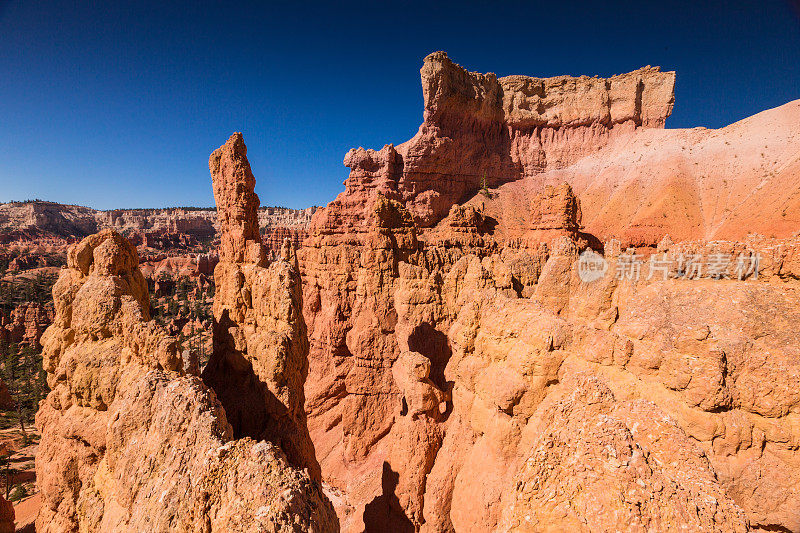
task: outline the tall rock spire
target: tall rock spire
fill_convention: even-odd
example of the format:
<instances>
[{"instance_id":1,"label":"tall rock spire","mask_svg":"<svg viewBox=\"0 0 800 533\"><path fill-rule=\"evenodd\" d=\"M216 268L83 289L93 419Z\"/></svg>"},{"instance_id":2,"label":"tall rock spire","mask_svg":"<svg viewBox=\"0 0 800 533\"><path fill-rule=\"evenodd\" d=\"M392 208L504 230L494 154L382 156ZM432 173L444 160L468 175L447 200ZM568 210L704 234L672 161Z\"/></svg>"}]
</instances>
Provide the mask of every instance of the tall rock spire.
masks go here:
<instances>
[{"instance_id":1,"label":"tall rock spire","mask_svg":"<svg viewBox=\"0 0 800 533\"><path fill-rule=\"evenodd\" d=\"M218 214L219 232L221 236L220 256L222 260L262 264L266 257L260 236L257 212L260 204L259 198L254 191L255 181L247 157L247 149L241 133L235 132L226 143L212 153L209 160L209 167L212 177L213 188Z\"/></svg>"},{"instance_id":2,"label":"tall rock spire","mask_svg":"<svg viewBox=\"0 0 800 533\"><path fill-rule=\"evenodd\" d=\"M302 310L302 286L299 272L291 248L287 249L284 258L268 263L259 234L257 216L259 200L254 191L255 181L246 156L246 148L241 133L234 133L225 144L211 154L209 163L217 205L221 238L220 261L215 270L213 353L203 373L205 383L214 390L225 408L236 438L246 437L273 442L283 448L290 462L301 468L307 468L314 479L320 479L320 469L308 431L304 409L304 385L308 371L308 338Z\"/></svg>"}]
</instances>

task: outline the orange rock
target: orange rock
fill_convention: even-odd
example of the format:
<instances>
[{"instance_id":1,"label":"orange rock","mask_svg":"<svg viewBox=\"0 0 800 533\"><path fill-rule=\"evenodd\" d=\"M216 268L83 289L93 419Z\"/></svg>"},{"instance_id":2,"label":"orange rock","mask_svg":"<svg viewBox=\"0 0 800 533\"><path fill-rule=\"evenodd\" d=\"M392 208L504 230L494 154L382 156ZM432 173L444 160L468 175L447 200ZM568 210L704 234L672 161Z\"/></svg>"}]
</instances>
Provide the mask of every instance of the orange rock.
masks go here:
<instances>
[{"instance_id":1,"label":"orange rock","mask_svg":"<svg viewBox=\"0 0 800 533\"><path fill-rule=\"evenodd\" d=\"M795 530L797 457L793 414L799 404L790 386L797 374L795 308L789 302L797 290L796 219L777 224L774 209L765 209L759 228L777 228L776 237L745 237L749 226L723 215L727 199L709 197L717 162L728 166L726 191L751 178L750 130L779 163L781 180L759 181L769 190L792 188L792 156L799 149L792 106L719 132L662 130L672 108L674 75L649 68L608 79L505 77L469 73L438 52L423 64L424 122L414 139L395 147L350 150L344 161L351 170L343 193L316 214L298 256L310 346L306 407L311 435L344 530L499 530L694 529L732 531L754 528ZM763 257L761 276L740 280L726 269L724 279L687 280L650 276L648 258L655 253L697 254L705 260L721 252ZM579 257L589 247L604 254L599 279L587 284L578 274ZM628 245L644 245L640 280L619 278ZM689 150L703 148L706 165ZM735 240L707 242L708 237L725 235ZM660 142L675 156L665 162ZM683 143L686 155L673 153Z\"/></svg>"},{"instance_id":2,"label":"orange rock","mask_svg":"<svg viewBox=\"0 0 800 533\"><path fill-rule=\"evenodd\" d=\"M218 207L219 224L221 236L220 261L242 262L246 261L258 264L264 261L257 216L259 200L254 191L255 180L246 157L247 150L240 133L234 133L225 144L213 153L209 160L209 166L213 179L214 196Z\"/></svg>"},{"instance_id":3,"label":"orange rock","mask_svg":"<svg viewBox=\"0 0 800 533\"><path fill-rule=\"evenodd\" d=\"M293 249L289 243L282 258L267 265L266 251L260 240L257 216L258 198L254 192L255 180L251 173L242 136L237 133L211 155L210 164L221 229L220 261L215 268L214 328L214 351L203 373L203 381L213 389L224 407L236 438L245 437L273 442L284 450L290 462L300 468L306 468L314 480L320 480L320 470L306 424L304 385L308 370L308 338L302 312L302 287Z\"/></svg>"},{"instance_id":4,"label":"orange rock","mask_svg":"<svg viewBox=\"0 0 800 533\"><path fill-rule=\"evenodd\" d=\"M643 128L661 128L672 110L675 74L650 67L607 79L563 76L542 79L523 76L510 76L498 79L495 75L470 72L452 62L444 52L436 52L426 57L421 72L424 106L424 121L415 137L397 147L387 145L379 151L359 149L348 152L344 164L352 169L344 192L324 210L315 214L316 226L351 227L359 225L356 213L374 200L377 191L390 198L403 201L419 226L428 227L440 221L455 203L476 192L484 185L492 187L551 169L563 168L604 146L617 137Z\"/></svg>"},{"instance_id":5,"label":"orange rock","mask_svg":"<svg viewBox=\"0 0 800 533\"><path fill-rule=\"evenodd\" d=\"M246 531L251 529L337 531L339 523L319 484L287 460L279 434L272 443L236 436L228 415L215 394L194 374L197 365L183 360L178 342L149 319L149 300L135 248L115 231L105 230L70 248L67 264L53 290L57 317L44 334L44 363L51 391L38 410L36 422L42 434L36 459L37 480L43 500L35 528L41 532L173 530L188 527L212 531ZM282 376L302 386L303 375L289 375L291 368ZM275 295L290 289L275 278Z\"/></svg>"},{"instance_id":6,"label":"orange rock","mask_svg":"<svg viewBox=\"0 0 800 533\"><path fill-rule=\"evenodd\" d=\"M157 250L178 250L196 247L214 237L218 230L217 213L212 209L192 209L174 208L152 209L119 209L100 211L86 207L34 200L36 201L0 203L0 243L24 244L49 253L62 249L72 242L106 228L112 228L129 238L132 242ZM307 225L316 208L312 207L300 210L266 206L259 209L258 216L262 228L268 230L280 228L301 232ZM36 254L22 255L11 260L10 270L24 270L48 264L48 257ZM276 244L278 250L282 240Z\"/></svg>"},{"instance_id":7,"label":"orange rock","mask_svg":"<svg viewBox=\"0 0 800 533\"><path fill-rule=\"evenodd\" d=\"M499 529L505 531L593 531L610 529L635 531L670 530L681 527L706 531L748 531L748 523L744 512L726 496L716 481L714 472L700 448L658 407L646 401L619 401L601 380L578 374L569 394L547 406L515 480L517 486L503 495L503 516Z\"/></svg>"},{"instance_id":8,"label":"orange rock","mask_svg":"<svg viewBox=\"0 0 800 533\"><path fill-rule=\"evenodd\" d=\"M254 524L344 531L799 530L800 473L798 311L800 264L796 210L797 102L719 130L663 130L673 104L674 74L648 67L612 78L497 76L467 72L437 51L422 64L424 123L409 142L376 150L354 149L344 157L351 172L339 197L314 214L307 234L272 231L262 238L253 178L241 134L234 134L210 159L221 237L220 262L215 266L214 350L201 382L179 355L177 342L148 321L148 297L134 248L113 231L95 235L74 246L54 291L56 317L44 336L45 366L53 390L36 417L44 432L37 465L44 500L40 523L49 530L170 528L172 523L200 523L213 530L242 530ZM666 253L711 262L713 256L760 258L760 272L737 277L735 263L690 280L674 264L661 272L653 261ZM589 247L602 268L588 282L579 273ZM324 481L340 519L338 523L318 481ZM634 254L642 259L635 272L624 270Z\"/></svg>"},{"instance_id":9,"label":"orange rock","mask_svg":"<svg viewBox=\"0 0 800 533\"><path fill-rule=\"evenodd\" d=\"M13 533L15 530L15 513L13 504L1 496L0 497L0 533Z\"/></svg>"}]
</instances>

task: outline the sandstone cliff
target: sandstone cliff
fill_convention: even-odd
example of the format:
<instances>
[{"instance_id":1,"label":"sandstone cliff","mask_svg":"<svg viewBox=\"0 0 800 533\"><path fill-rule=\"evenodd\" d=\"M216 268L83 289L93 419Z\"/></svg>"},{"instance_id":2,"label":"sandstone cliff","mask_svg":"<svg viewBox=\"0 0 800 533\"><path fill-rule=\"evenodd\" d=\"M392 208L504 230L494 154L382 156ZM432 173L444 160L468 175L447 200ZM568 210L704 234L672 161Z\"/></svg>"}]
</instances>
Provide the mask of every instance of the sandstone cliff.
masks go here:
<instances>
[{"instance_id":1,"label":"sandstone cliff","mask_svg":"<svg viewBox=\"0 0 800 533\"><path fill-rule=\"evenodd\" d=\"M415 137L397 146L390 144L378 151L360 148L349 151L343 163L351 169L344 192L316 217L315 225L356 229L367 214L368 206L379 193L405 203L419 227L432 227L448 213L451 206L475 195L484 185L495 192L494 202L487 202L487 213L499 220L530 215L530 199L545 186L568 182L583 203L586 231L604 240L613 237L633 245L655 245L665 233L681 239L743 239L750 231L778 239L793 236L800 223L800 195L797 191L800 103L793 102L720 129L663 130L674 103L674 73L648 67L606 79L565 76L542 78L472 73L453 63L442 51L426 56L421 72L425 119Z\"/></svg>"},{"instance_id":2,"label":"sandstone cliff","mask_svg":"<svg viewBox=\"0 0 800 533\"><path fill-rule=\"evenodd\" d=\"M631 283L616 280L614 263L605 279L588 286L577 279L576 264L581 244L570 235L575 219L560 228L564 235L539 246L500 246L487 234L441 230L419 238L400 205L379 199L375 212L392 211L393 226L376 227L348 242L329 236L311 237L302 251L306 278L306 314L311 334L311 375L307 388L311 430L325 478L346 496L338 512L346 530L552 530L654 529L747 530L749 522L794 528L796 456L790 455L796 435L785 441L780 431L791 432L797 398L784 396L799 367L796 333L785 327L795 314L777 321L748 316L747 308L730 309L731 298L741 298L759 306L784 300L782 311L794 313L788 303L794 290L751 281ZM749 400L741 402L753 383L765 379L782 403L768 414ZM675 293L673 305L697 310L677 321L651 311L662 305L648 298ZM767 352L773 356L769 377L752 373ZM760 323L766 342L753 345L748 332ZM778 499L743 494L744 484L757 492L782 493ZM742 320L742 335L730 335L728 325ZM766 476L756 481L747 471L762 471ZM551 214L563 213L569 201Z\"/></svg>"},{"instance_id":3,"label":"sandstone cliff","mask_svg":"<svg viewBox=\"0 0 800 533\"><path fill-rule=\"evenodd\" d=\"M648 173L662 172L656 141L675 134L661 129L672 108L674 74L648 68L608 79L505 77L469 73L438 52L427 57L422 67L425 121L412 141L378 150L351 149L344 161L351 170L343 193L315 215L299 256L310 345L306 411L323 478L331 485L344 531L638 530L798 530L798 396L791 392L800 370L795 304L799 268L796 218L775 226L776 212L762 210L776 232L747 237L748 225L725 215L732 229L707 234L698 218L684 219L713 164L680 166L692 180L666 189L651 189L644 173L625 173L640 163L634 148L653 143ZM674 269L662 278L647 262L658 253L689 254L708 264L716 254L763 258L760 277L734 275L735 258L719 278L685 279ZM762 182L774 193L792 183L792 158L800 148L785 110L755 131L773 139L764 155L784 164L780 180ZM607 269L591 284L579 279L579 257L589 246L604 252ZM678 136L718 137L719 156L736 160L749 137L746 128L735 148L727 133L681 132ZM621 276L627 243L649 245L637 251L646 262L639 277ZM733 184L750 180L749 166L732 165L726 179ZM635 220L650 204L660 223L647 226ZM718 196L716 209L730 210L745 197ZM626 201L615 191L630 180ZM607 161L621 170L603 175Z\"/></svg>"},{"instance_id":4,"label":"sandstone cliff","mask_svg":"<svg viewBox=\"0 0 800 533\"><path fill-rule=\"evenodd\" d=\"M472 73L452 62L443 51L426 56L421 72L424 107L424 122L412 139L396 147L388 145L379 151L359 149L348 151L344 163L352 169L344 191L324 212L329 224L358 225L360 200L378 193L403 201L420 227L432 226L445 216L453 204L476 192L483 184L492 187L548 170L563 168L594 152L616 137L644 128L662 128L672 110L675 73L648 67L607 79L563 76L542 79L525 76L497 77L493 74Z\"/></svg>"},{"instance_id":5,"label":"sandstone cliff","mask_svg":"<svg viewBox=\"0 0 800 533\"><path fill-rule=\"evenodd\" d=\"M486 204L491 213L500 210L526 216L530 207L524 202L547 184L570 183L582 203L585 229L603 239L617 238L626 245L653 246L667 233L675 240L743 240L751 233L776 238L790 238L800 230L800 150L800 101L794 101L778 108L765 111L719 130L700 128L686 130L650 129L612 140L607 147L564 169L549 171L501 186L495 193L495 200Z\"/></svg>"},{"instance_id":6,"label":"sandstone cliff","mask_svg":"<svg viewBox=\"0 0 800 533\"><path fill-rule=\"evenodd\" d=\"M57 318L43 339L52 391L37 416L44 433L38 469L45 503L39 524L47 530L244 530L255 522L270 531L282 528L358 531L800 531L799 335L800 223L794 210L798 144L796 102L718 131L661 129L672 108L674 75L649 67L611 78L496 76L467 72L439 52L426 57L422 70L424 121L415 137L401 145L348 151L345 191L314 215L306 233L261 235L256 212L259 202L241 134L235 134L209 158L219 216L220 250L215 276L213 354L200 381L194 361L181 359L175 340L147 321L146 292L133 247L110 230L74 246L54 293ZM603 265L588 282L580 273L586 257ZM759 270L739 271L737 260L758 261ZM687 276L687 258L706 269ZM322 494L321 479L336 511ZM278 259L269 254L282 241ZM743 209L759 207L758 218Z\"/></svg>"}]
</instances>

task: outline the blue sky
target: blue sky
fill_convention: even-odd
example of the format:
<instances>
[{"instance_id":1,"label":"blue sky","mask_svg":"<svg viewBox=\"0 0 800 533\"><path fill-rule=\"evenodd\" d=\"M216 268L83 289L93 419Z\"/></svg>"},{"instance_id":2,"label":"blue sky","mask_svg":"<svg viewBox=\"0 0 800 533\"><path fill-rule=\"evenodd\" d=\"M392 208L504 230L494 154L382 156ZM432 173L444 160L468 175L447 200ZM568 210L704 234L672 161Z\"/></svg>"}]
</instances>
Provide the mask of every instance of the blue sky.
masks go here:
<instances>
[{"instance_id":1,"label":"blue sky","mask_svg":"<svg viewBox=\"0 0 800 533\"><path fill-rule=\"evenodd\" d=\"M0 201L40 198L101 208L214 205L206 159L234 131L243 131L262 204L296 207L327 204L341 189L348 172L341 162L349 147L377 147L410 139L422 121L422 99L418 72L424 55L443 49L457 62L474 71L545 76L564 74L612 75L650 64L677 71L676 107L666 127L721 126L800 97L800 19L796 5L788 0L647 2L493 2L337 3L191 2L38 2L0 0Z\"/></svg>"}]
</instances>

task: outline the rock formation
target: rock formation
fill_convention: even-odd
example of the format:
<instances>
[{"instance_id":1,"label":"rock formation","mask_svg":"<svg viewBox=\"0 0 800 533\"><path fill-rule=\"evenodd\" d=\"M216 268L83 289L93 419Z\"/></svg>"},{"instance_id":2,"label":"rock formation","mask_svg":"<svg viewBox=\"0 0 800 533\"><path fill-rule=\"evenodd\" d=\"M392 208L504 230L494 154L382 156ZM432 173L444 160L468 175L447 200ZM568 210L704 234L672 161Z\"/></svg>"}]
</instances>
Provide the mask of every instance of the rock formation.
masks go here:
<instances>
[{"instance_id":1,"label":"rock formation","mask_svg":"<svg viewBox=\"0 0 800 533\"><path fill-rule=\"evenodd\" d=\"M557 401L549 400L536 435L530 435L530 450L524 453L524 464L515 476L516 490L503 494L501 531L546 531L552 529L582 531L617 530L640 531L667 531L685 528L696 531L745 531L747 522L742 511L724 495L702 450L653 404L642 400L618 400L602 380L578 372L569 385L571 392Z\"/></svg>"},{"instance_id":2,"label":"rock formation","mask_svg":"<svg viewBox=\"0 0 800 533\"><path fill-rule=\"evenodd\" d=\"M795 139L800 135L800 103L795 102L764 112L722 129L663 130L664 124L673 107L674 74L649 67L607 79L563 76L543 79L529 77L471 73L452 62L442 51L427 56L421 71L425 107L423 123L414 138L397 146L387 144L381 151L358 149L349 151L344 162L351 169L345 190L324 212L330 226L356 227L376 194L403 201L421 228L437 224L455 203L461 203L485 185L496 190L485 206L491 217L497 208L530 220L532 205L530 200L546 186L569 182L583 205L585 230L603 240L614 237L633 245L655 245L664 233L680 239L743 239L750 231L777 238L792 237L800 222L800 196L797 192L799 164Z\"/></svg>"},{"instance_id":3,"label":"rock formation","mask_svg":"<svg viewBox=\"0 0 800 533\"><path fill-rule=\"evenodd\" d=\"M12 504L0 495L0 533L13 533L15 530L15 512Z\"/></svg>"},{"instance_id":4,"label":"rock formation","mask_svg":"<svg viewBox=\"0 0 800 533\"><path fill-rule=\"evenodd\" d=\"M662 128L673 107L674 72L661 73L658 68L648 67L607 79L563 76L542 79L524 76L497 77L493 74L472 73L452 62L443 51L426 56L421 72L424 106L424 122L412 139L396 147L388 145L379 151L359 149L348 152L344 164L352 169L344 191L326 210L326 217L346 226L357 225L356 215L371 202L358 202L379 193L404 202L420 227L432 227L447 214L451 206L477 191L480 185L493 187L548 170L565 168L609 143L612 139L637 129Z\"/></svg>"},{"instance_id":5,"label":"rock formation","mask_svg":"<svg viewBox=\"0 0 800 533\"><path fill-rule=\"evenodd\" d=\"M546 185L568 181L581 201L585 230L604 240L617 237L625 246L655 246L666 233L676 240L744 240L752 233L774 238L789 238L796 234L800 225L800 193L797 186L800 169L796 141L800 133L800 101L794 101L775 109L768 110L718 130L696 128L687 130L651 129L611 140L606 148L588 156L568 168L529 176L517 182L503 185L495 191L497 207L526 216L529 210L524 201Z\"/></svg>"},{"instance_id":6,"label":"rock formation","mask_svg":"<svg viewBox=\"0 0 800 533\"><path fill-rule=\"evenodd\" d=\"M40 344L40 339L45 330L53 321L53 309L36 303L23 303L12 310L8 318L0 316L0 342L22 344L36 347Z\"/></svg>"},{"instance_id":7,"label":"rock formation","mask_svg":"<svg viewBox=\"0 0 800 533\"><path fill-rule=\"evenodd\" d=\"M792 389L800 364L795 327L798 242L790 236L800 225L791 208L778 225L773 209L761 210L774 233L749 237L734 217L695 218L693 191L710 189L711 162L699 169L675 159L689 181L653 191L650 176L676 168L660 164L657 142L677 138L707 139L723 157L735 160L749 137L744 125L717 132L662 130L672 108L674 75L649 67L610 79L504 77L469 73L438 52L427 57L421 71L425 104L424 123L411 141L379 150L352 149L344 158L351 172L339 197L315 214L299 256L310 345L306 411L324 480L331 484L340 520L345 531L639 530L684 529L723 531L798 530L798 435L793 421L800 405ZM778 160L780 179L763 181L763 187L775 192L797 181L791 155L799 152L792 103L777 116L755 120L756 139L771 136L764 159ZM662 275L652 258L667 253L709 263L720 253L733 258L720 275L687 280L676 267ZM725 176L741 197L720 198L713 209L721 213L741 200L752 173L739 165ZM605 268L591 284L579 277L579 257L589 247L604 254ZM735 275L738 255L761 259L761 275ZM643 261L639 277L626 274L625 260L636 252ZM735 150L724 143L734 133L742 138ZM651 160L647 174L639 154ZM649 246L626 252L630 243ZM732 240L706 242L711 235ZM626 203L616 187L626 186Z\"/></svg>"},{"instance_id":8,"label":"rock formation","mask_svg":"<svg viewBox=\"0 0 800 533\"><path fill-rule=\"evenodd\" d=\"M204 382L216 392L225 409L236 438L247 436L259 440L266 439L280 445L293 465L308 469L312 479L320 480L320 471L306 425L303 387L308 371L308 339L302 312L302 288L294 253L289 245L282 259L268 264L266 247L261 242L256 215L259 200L254 191L255 182L246 155L246 147L240 133L236 133L221 147L212 154L209 163L219 215L221 234L220 261L215 268L214 331L214 352L203 374Z\"/></svg>"},{"instance_id":9,"label":"rock formation","mask_svg":"<svg viewBox=\"0 0 800 533\"><path fill-rule=\"evenodd\" d=\"M378 149L348 151L345 190L298 232L259 231L258 200L242 134L235 134L209 158L219 216L220 250L215 277L213 352L200 380L193 360L181 358L176 340L148 320L147 292L132 245L112 230L88 238L69 250L68 264L54 290L56 319L43 338L51 392L36 418L43 431L37 467L44 497L41 530L283 530L408 531L594 531L607 530L800 531L799 335L800 215L797 209L798 101L719 130L663 130L673 104L674 74L650 67L610 78L497 76L467 72L437 51L422 64L424 122L411 141Z\"/></svg>"},{"instance_id":10,"label":"rock formation","mask_svg":"<svg viewBox=\"0 0 800 533\"><path fill-rule=\"evenodd\" d=\"M253 531L334 531L338 529L336 517L318 482L288 461L275 433L273 442L238 436L217 396L196 374L196 362L182 358L178 342L149 320L149 298L135 248L114 230L105 230L69 248L67 264L53 290L56 318L43 337L45 368L51 390L36 416L42 437L37 456L37 479L43 496L36 531ZM285 306L295 301L285 282L292 270L286 264L262 275L262 282L280 292ZM302 375L289 375L295 368L287 368L287 374L277 376L302 387ZM280 346L271 354L281 358L292 346ZM289 317L290 324L299 329L297 317Z\"/></svg>"}]
</instances>

